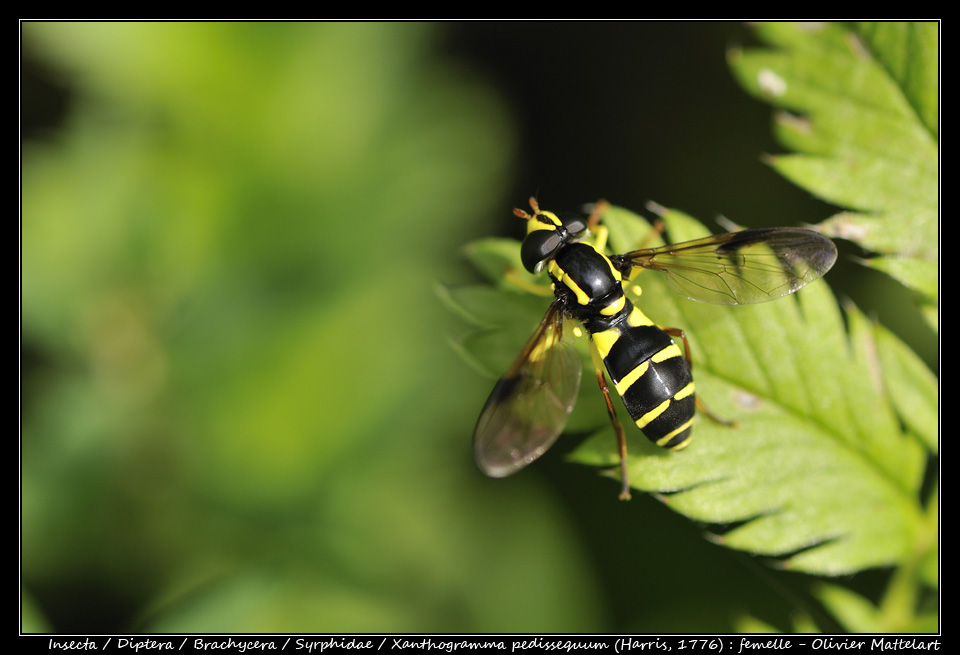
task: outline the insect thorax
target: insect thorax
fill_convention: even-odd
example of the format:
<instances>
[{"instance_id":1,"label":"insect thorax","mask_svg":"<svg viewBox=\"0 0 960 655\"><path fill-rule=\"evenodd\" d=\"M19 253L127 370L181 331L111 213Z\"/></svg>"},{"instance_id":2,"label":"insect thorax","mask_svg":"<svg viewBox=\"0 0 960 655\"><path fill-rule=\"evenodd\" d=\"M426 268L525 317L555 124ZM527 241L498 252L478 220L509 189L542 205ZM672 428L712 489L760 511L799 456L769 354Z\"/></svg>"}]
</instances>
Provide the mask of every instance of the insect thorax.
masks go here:
<instances>
[{"instance_id":1,"label":"insect thorax","mask_svg":"<svg viewBox=\"0 0 960 655\"><path fill-rule=\"evenodd\" d=\"M585 323L589 330L591 321L598 320L608 320L622 313L627 304L621 285L620 275L612 266L608 258L588 244L576 243L565 246L550 264L549 269L556 296L563 302L566 310L569 314Z\"/></svg>"}]
</instances>

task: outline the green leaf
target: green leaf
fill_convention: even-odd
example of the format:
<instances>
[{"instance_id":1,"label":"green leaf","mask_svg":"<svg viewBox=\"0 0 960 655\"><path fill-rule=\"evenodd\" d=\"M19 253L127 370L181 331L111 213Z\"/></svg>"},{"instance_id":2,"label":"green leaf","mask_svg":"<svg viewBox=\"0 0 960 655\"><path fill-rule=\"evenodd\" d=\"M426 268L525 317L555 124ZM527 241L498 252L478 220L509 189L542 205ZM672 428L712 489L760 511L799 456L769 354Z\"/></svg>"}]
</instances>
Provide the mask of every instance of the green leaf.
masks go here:
<instances>
[{"instance_id":1,"label":"green leaf","mask_svg":"<svg viewBox=\"0 0 960 655\"><path fill-rule=\"evenodd\" d=\"M743 633L762 634L770 634L779 632L776 628L752 616L743 616L736 619L735 624L737 632Z\"/></svg>"},{"instance_id":2,"label":"green leaf","mask_svg":"<svg viewBox=\"0 0 960 655\"><path fill-rule=\"evenodd\" d=\"M938 381L928 367L908 348L888 331L878 326L876 332L879 363L884 373L884 381L888 388L887 393L904 423L926 446L933 454L938 452L939 403L938 390Z\"/></svg>"},{"instance_id":3,"label":"green leaf","mask_svg":"<svg viewBox=\"0 0 960 655\"><path fill-rule=\"evenodd\" d=\"M830 203L854 210L840 212L819 226L826 234L852 240L879 256L870 260L870 265L894 277L926 298L928 306L936 306L938 265L938 25L934 23L867 23L854 25L773 23L758 25L757 34L775 47L769 50L732 50L729 59L735 75L747 91L785 111L776 115L775 128L781 143L799 154L772 156L769 163L788 179Z\"/></svg>"},{"instance_id":4,"label":"green leaf","mask_svg":"<svg viewBox=\"0 0 960 655\"><path fill-rule=\"evenodd\" d=\"M816 594L823 604L848 632L859 633L866 633L883 632L882 625L877 608L866 598L846 588L829 584L825 584L820 586Z\"/></svg>"},{"instance_id":5,"label":"green leaf","mask_svg":"<svg viewBox=\"0 0 960 655\"><path fill-rule=\"evenodd\" d=\"M528 275L523 267L515 240L503 238L488 238L474 241L464 248L464 255L473 265L491 281L505 288L510 288L503 274L508 270L516 271L522 275Z\"/></svg>"},{"instance_id":6,"label":"green leaf","mask_svg":"<svg viewBox=\"0 0 960 655\"><path fill-rule=\"evenodd\" d=\"M780 630L752 616L739 617L735 623L737 632L744 633L779 633ZM820 631L810 618L810 617L801 612L794 615L792 618L793 623L791 632L797 634L819 633Z\"/></svg>"},{"instance_id":7,"label":"green leaf","mask_svg":"<svg viewBox=\"0 0 960 655\"><path fill-rule=\"evenodd\" d=\"M887 22L867 22L857 24L856 29L862 39L870 45L870 49L902 90L905 96L932 135L938 136L939 106L938 81L939 72L938 65L939 32L937 22L909 23Z\"/></svg>"}]
</instances>

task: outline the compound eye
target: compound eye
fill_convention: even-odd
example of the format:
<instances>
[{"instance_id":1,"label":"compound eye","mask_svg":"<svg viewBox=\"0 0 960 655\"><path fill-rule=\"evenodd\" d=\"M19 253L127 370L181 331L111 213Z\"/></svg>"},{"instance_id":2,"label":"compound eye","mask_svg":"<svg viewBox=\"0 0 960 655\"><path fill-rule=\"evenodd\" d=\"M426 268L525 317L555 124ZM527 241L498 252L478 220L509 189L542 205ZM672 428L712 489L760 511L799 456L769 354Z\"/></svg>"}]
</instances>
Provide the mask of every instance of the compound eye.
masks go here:
<instances>
[{"instance_id":1,"label":"compound eye","mask_svg":"<svg viewBox=\"0 0 960 655\"><path fill-rule=\"evenodd\" d=\"M530 273L536 273L540 271L546 261L552 259L564 242L564 237L558 230L538 230L526 235L521 247L521 259L524 266Z\"/></svg>"},{"instance_id":2,"label":"compound eye","mask_svg":"<svg viewBox=\"0 0 960 655\"><path fill-rule=\"evenodd\" d=\"M581 216L573 214L563 216L562 219L563 224L568 233L568 238L572 239L580 237L587 231L587 220Z\"/></svg>"}]
</instances>

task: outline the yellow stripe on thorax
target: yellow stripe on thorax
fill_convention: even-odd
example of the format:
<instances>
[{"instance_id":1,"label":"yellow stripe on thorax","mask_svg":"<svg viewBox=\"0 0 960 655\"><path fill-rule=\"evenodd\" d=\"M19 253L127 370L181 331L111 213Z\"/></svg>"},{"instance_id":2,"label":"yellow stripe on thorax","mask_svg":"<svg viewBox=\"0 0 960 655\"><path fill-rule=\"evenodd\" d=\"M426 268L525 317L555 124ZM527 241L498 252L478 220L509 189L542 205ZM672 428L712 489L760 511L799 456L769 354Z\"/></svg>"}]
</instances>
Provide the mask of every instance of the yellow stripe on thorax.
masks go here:
<instances>
[{"instance_id":1,"label":"yellow stripe on thorax","mask_svg":"<svg viewBox=\"0 0 960 655\"><path fill-rule=\"evenodd\" d=\"M555 260L551 260L548 265L548 271L556 279L558 283L562 284L575 294L578 304L585 306L589 304L590 300L589 296L577 285L575 281L566 274L560 267Z\"/></svg>"},{"instance_id":2,"label":"yellow stripe on thorax","mask_svg":"<svg viewBox=\"0 0 960 655\"><path fill-rule=\"evenodd\" d=\"M575 294L578 304L585 306L589 304L591 299L569 275L557 264L555 260L551 260L548 265L548 271L559 283L563 284ZM615 302L600 310L601 315L611 316L616 314L622 310L626 303L625 296L621 295ZM620 272L613 267L612 262L602 253L598 252L603 258L608 267L611 274L618 283L622 278ZM592 244L584 244L592 247L596 252L596 247ZM543 226L549 229L550 226ZM647 321L646 317L642 317Z\"/></svg>"},{"instance_id":3,"label":"yellow stripe on thorax","mask_svg":"<svg viewBox=\"0 0 960 655\"><path fill-rule=\"evenodd\" d=\"M613 316L619 313L625 307L626 299L625 295L621 294L615 301L600 310L600 314L606 316Z\"/></svg>"}]
</instances>

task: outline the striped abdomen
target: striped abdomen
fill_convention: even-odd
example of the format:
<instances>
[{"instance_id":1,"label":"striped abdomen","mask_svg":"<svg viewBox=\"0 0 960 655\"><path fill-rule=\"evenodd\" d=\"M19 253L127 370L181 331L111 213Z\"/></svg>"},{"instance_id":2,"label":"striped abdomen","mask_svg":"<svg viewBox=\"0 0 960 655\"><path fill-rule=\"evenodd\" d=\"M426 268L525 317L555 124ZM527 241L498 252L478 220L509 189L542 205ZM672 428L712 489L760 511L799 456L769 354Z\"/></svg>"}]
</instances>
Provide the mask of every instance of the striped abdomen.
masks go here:
<instances>
[{"instance_id":1,"label":"striped abdomen","mask_svg":"<svg viewBox=\"0 0 960 655\"><path fill-rule=\"evenodd\" d=\"M619 317L598 331L591 330L593 339L609 374L631 417L648 438L659 446L672 449L681 449L689 443L695 410L694 385L690 368L682 352L669 335L655 325L627 299L627 306Z\"/></svg>"}]
</instances>

